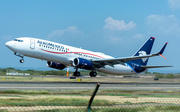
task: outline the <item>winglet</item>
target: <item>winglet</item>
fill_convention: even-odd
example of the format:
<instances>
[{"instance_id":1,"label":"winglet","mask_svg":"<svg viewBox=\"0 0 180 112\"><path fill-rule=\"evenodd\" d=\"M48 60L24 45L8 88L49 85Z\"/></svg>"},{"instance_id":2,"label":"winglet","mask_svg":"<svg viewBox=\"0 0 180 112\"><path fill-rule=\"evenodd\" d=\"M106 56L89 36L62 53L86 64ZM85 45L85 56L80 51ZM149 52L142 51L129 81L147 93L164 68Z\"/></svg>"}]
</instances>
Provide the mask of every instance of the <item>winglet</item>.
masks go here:
<instances>
[{"instance_id":1,"label":"winglet","mask_svg":"<svg viewBox=\"0 0 180 112\"><path fill-rule=\"evenodd\" d=\"M161 50L160 50L158 54L161 54L162 55L164 51L164 49L165 49L167 44L169 43L167 41Z\"/></svg>"},{"instance_id":2,"label":"winglet","mask_svg":"<svg viewBox=\"0 0 180 112\"><path fill-rule=\"evenodd\" d=\"M166 59L162 54L158 54L165 59Z\"/></svg>"},{"instance_id":3,"label":"winglet","mask_svg":"<svg viewBox=\"0 0 180 112\"><path fill-rule=\"evenodd\" d=\"M167 41L161 50L160 50L158 54L164 58L167 59L162 55L165 49L167 44L169 43Z\"/></svg>"}]
</instances>

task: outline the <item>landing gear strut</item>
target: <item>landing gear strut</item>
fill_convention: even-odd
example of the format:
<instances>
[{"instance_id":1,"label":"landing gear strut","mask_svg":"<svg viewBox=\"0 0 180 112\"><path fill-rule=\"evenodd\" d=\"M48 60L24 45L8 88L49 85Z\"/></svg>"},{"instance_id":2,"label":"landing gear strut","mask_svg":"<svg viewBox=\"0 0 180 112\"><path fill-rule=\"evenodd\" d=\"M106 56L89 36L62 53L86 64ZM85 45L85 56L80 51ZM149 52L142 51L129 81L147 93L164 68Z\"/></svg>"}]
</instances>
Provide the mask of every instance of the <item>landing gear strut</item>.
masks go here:
<instances>
[{"instance_id":1,"label":"landing gear strut","mask_svg":"<svg viewBox=\"0 0 180 112\"><path fill-rule=\"evenodd\" d=\"M14 55L15 55L22 58L23 59L20 59L20 63L24 63L24 59L23 58L24 56L22 54L15 52Z\"/></svg>"}]
</instances>

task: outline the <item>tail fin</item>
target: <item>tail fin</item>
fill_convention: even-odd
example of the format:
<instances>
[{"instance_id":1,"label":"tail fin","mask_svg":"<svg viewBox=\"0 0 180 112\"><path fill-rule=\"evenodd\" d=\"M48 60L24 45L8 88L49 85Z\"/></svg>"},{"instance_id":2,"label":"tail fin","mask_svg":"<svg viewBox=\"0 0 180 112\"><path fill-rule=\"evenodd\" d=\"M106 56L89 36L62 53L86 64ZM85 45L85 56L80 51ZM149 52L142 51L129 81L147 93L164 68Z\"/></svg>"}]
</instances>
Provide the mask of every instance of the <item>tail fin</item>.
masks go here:
<instances>
[{"instance_id":1,"label":"tail fin","mask_svg":"<svg viewBox=\"0 0 180 112\"><path fill-rule=\"evenodd\" d=\"M147 55L151 53L151 51L155 38L154 37L150 37L137 51L133 56L140 56ZM139 64L144 66L147 65L148 59L150 58L141 58L143 59L132 60L131 62Z\"/></svg>"}]
</instances>

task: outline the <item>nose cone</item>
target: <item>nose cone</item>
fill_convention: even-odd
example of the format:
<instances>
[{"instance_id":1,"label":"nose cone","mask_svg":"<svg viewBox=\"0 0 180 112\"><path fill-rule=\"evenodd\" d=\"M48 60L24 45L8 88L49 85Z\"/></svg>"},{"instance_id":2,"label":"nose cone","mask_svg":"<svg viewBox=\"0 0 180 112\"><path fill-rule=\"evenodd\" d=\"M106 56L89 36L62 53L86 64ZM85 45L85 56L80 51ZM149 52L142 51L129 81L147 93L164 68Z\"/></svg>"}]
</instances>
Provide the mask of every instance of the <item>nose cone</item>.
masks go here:
<instances>
[{"instance_id":1,"label":"nose cone","mask_svg":"<svg viewBox=\"0 0 180 112\"><path fill-rule=\"evenodd\" d=\"M10 49L14 48L13 47L13 45L12 41L8 41L10 42L6 42L5 45Z\"/></svg>"}]
</instances>

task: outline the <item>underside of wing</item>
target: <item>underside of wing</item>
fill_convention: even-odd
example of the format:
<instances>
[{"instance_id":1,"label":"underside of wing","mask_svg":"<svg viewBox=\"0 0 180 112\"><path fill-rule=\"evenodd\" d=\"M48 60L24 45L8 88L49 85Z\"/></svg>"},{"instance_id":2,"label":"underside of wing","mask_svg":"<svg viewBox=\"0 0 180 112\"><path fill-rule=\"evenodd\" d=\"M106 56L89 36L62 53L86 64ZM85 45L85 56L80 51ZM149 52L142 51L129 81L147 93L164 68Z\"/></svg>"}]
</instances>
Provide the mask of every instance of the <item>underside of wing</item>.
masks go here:
<instances>
[{"instance_id":1,"label":"underside of wing","mask_svg":"<svg viewBox=\"0 0 180 112\"><path fill-rule=\"evenodd\" d=\"M140 67L145 69L152 68L157 68L170 67L174 67L172 66L142 66Z\"/></svg>"}]
</instances>

